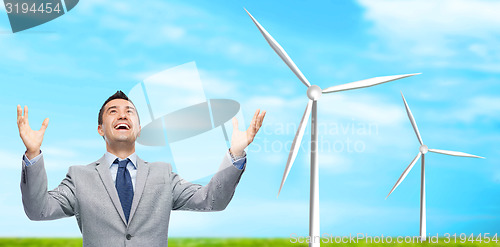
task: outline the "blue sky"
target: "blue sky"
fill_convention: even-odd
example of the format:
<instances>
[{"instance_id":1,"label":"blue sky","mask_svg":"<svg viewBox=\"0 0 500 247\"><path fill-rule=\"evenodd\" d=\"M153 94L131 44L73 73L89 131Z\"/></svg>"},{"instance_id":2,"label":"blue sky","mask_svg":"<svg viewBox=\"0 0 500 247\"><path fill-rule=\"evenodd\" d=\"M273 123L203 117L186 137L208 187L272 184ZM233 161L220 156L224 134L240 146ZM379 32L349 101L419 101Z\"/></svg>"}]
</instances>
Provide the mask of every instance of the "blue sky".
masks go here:
<instances>
[{"instance_id":1,"label":"blue sky","mask_svg":"<svg viewBox=\"0 0 500 247\"><path fill-rule=\"evenodd\" d=\"M288 154L288 150L307 102L305 88L268 45L243 9L247 9L283 47L312 84L326 87L377 76L421 72L421 75L369 88L325 95L319 100L320 146L320 190L321 232L336 235L363 233L371 235L418 235L420 170L417 165L389 199L384 199L400 175L417 153L419 145L405 112L400 92L404 93L416 119L424 142L431 148L461 151L487 157L483 160L431 154L426 156L427 228L428 233L498 233L500 229L499 187L500 183L500 99L497 78L500 72L500 38L498 34L500 3L486 0L399 1L157 1L114 1L82 0L74 9L58 19L26 31L12 34L4 8L0 12L0 79L3 91L0 101L2 138L0 154L4 161L0 181L0 236L81 236L74 218L48 222L30 222L23 212L19 186L23 145L18 134L14 108L19 104L30 106L30 124L37 129L45 117L51 118L42 148L45 154L50 188L55 188L64 177L69 166L87 164L98 159L106 149L97 131L97 112L103 101L118 89L128 92L138 83L159 72L195 60L207 98L232 98L240 102L245 120L249 121L256 108L265 109L268 113L261 131L248 151L248 165L231 204L225 211L214 213L173 212L170 226L170 236L257 237L288 237L293 233L304 236L308 234L309 168L308 128L300 151L279 198L276 197ZM167 149L138 146L138 155L148 161L160 160L170 162Z\"/></svg>"}]
</instances>

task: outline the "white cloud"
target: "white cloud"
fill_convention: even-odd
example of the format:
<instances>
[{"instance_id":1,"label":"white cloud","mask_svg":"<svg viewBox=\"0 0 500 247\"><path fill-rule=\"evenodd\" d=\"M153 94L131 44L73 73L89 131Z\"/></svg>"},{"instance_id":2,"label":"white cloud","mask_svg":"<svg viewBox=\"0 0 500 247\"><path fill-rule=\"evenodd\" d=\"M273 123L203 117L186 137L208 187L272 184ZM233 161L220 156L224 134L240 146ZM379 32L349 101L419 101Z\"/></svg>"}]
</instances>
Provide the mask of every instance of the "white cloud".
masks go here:
<instances>
[{"instance_id":1,"label":"white cloud","mask_svg":"<svg viewBox=\"0 0 500 247\"><path fill-rule=\"evenodd\" d=\"M81 161L86 159L78 158L78 153L72 149L65 149L49 147L41 147L44 154L44 158L46 161L46 167L48 171L65 170L71 165L84 165L91 162L89 161ZM4 167L21 171L23 152L11 152L4 150L0 150L0 155L3 159Z\"/></svg>"},{"instance_id":2,"label":"white cloud","mask_svg":"<svg viewBox=\"0 0 500 247\"><path fill-rule=\"evenodd\" d=\"M365 18L375 21L376 28L388 32L390 37L395 35L407 38L426 39L421 35L436 35L426 38L439 38L450 35L479 37L482 38L493 35L496 28L500 23L500 17L497 12L500 8L500 2L487 0L451 0L431 1L409 0L390 0L376 1L360 0L361 5L367 8Z\"/></svg>"},{"instance_id":3,"label":"white cloud","mask_svg":"<svg viewBox=\"0 0 500 247\"><path fill-rule=\"evenodd\" d=\"M328 173L337 174L350 173L353 169L351 160L340 152L330 153L329 153L324 152L319 154L319 159L321 160L321 164L320 169L323 173L323 171L327 171Z\"/></svg>"},{"instance_id":4,"label":"white cloud","mask_svg":"<svg viewBox=\"0 0 500 247\"><path fill-rule=\"evenodd\" d=\"M263 125L260 130L260 137L272 142L276 140L280 142L279 148L273 147L276 152L282 151L283 145L287 145L287 148L289 148L296 132L307 103L307 98L294 97L286 98L275 96L254 96L245 101L240 101L242 104L243 110L250 120L255 110L260 109L266 111L266 116ZM289 138L290 142L288 143L281 138Z\"/></svg>"},{"instance_id":5,"label":"white cloud","mask_svg":"<svg viewBox=\"0 0 500 247\"><path fill-rule=\"evenodd\" d=\"M97 139L93 140L75 140L71 139L50 145L42 145L41 149L43 153L45 161L45 165L48 172L49 173L53 171L62 171L67 170L68 167L72 165L85 165L94 161L96 156L88 155L96 152L99 158L103 153L104 142ZM24 149L20 150L11 151L7 150L0 150L0 156L2 157L5 169L7 168L21 171L22 158ZM86 153L81 152L85 149Z\"/></svg>"},{"instance_id":6,"label":"white cloud","mask_svg":"<svg viewBox=\"0 0 500 247\"><path fill-rule=\"evenodd\" d=\"M77 156L77 152L76 152L72 149L61 148L57 147L49 146L44 146L43 149L43 151L45 155L49 155L57 157L66 158L72 158L76 156Z\"/></svg>"},{"instance_id":7,"label":"white cloud","mask_svg":"<svg viewBox=\"0 0 500 247\"><path fill-rule=\"evenodd\" d=\"M4 150L0 150L0 157L2 157L2 163L4 164L3 166L4 168L21 169L22 158L23 153L15 153Z\"/></svg>"},{"instance_id":8,"label":"white cloud","mask_svg":"<svg viewBox=\"0 0 500 247\"><path fill-rule=\"evenodd\" d=\"M230 96L232 98L240 98L240 91L236 85L242 84L237 82L232 75L233 73L229 71L215 71L204 69L198 69L203 87L206 94L207 98L226 98Z\"/></svg>"},{"instance_id":9,"label":"white cloud","mask_svg":"<svg viewBox=\"0 0 500 247\"><path fill-rule=\"evenodd\" d=\"M378 126L381 125L394 127L406 125L406 116L404 110L401 105L391 104L386 99L381 96L373 94L361 94L357 93L352 95L333 94L325 95L318 101L318 115L319 121L318 126L319 130L325 134L364 135L371 131L378 131ZM255 109L260 108L265 110L269 113L266 117L264 128L264 132L269 134L294 135L297 129L305 109L308 99L305 97L292 97L288 98L276 96L256 96L243 103L246 109Z\"/></svg>"},{"instance_id":10,"label":"white cloud","mask_svg":"<svg viewBox=\"0 0 500 247\"><path fill-rule=\"evenodd\" d=\"M273 54L266 50L262 50L249 44L246 44L236 40L228 35L221 34L218 36L210 37L204 42L203 47L208 51L212 53L221 54L225 55L229 58L243 64L260 64L264 61L267 61Z\"/></svg>"},{"instance_id":11,"label":"white cloud","mask_svg":"<svg viewBox=\"0 0 500 247\"><path fill-rule=\"evenodd\" d=\"M178 26L170 25L164 25L161 31L161 32L168 40L177 41L182 39L186 34L186 30Z\"/></svg>"},{"instance_id":12,"label":"white cloud","mask_svg":"<svg viewBox=\"0 0 500 247\"><path fill-rule=\"evenodd\" d=\"M454 110L447 112L441 112L437 114L431 116L446 121L459 121L467 123L470 123L481 120L492 121L500 121L500 115L497 113L500 112L500 97L490 96L477 96L466 101Z\"/></svg>"},{"instance_id":13,"label":"white cloud","mask_svg":"<svg viewBox=\"0 0 500 247\"><path fill-rule=\"evenodd\" d=\"M68 146L72 147L72 150L83 150L81 149L90 150L102 150L105 146L105 142L100 136L99 138L87 139L71 139L64 141L66 142L59 145L68 147Z\"/></svg>"},{"instance_id":14,"label":"white cloud","mask_svg":"<svg viewBox=\"0 0 500 247\"><path fill-rule=\"evenodd\" d=\"M226 98L230 96L230 98L240 98L241 94L237 86L240 84L238 80L233 78L239 73L234 71L201 69L197 67L202 86L206 94L207 98ZM163 68L155 71L151 70L124 74L125 77L130 77L137 81L143 81L147 78L151 77L180 65L166 64L162 65L158 63L155 67ZM180 84L173 84L170 86L186 89L191 89L192 85L190 84ZM165 84L165 81L152 82L157 85ZM191 71L185 71L185 73L189 73ZM184 75L178 75L181 77Z\"/></svg>"},{"instance_id":15,"label":"white cloud","mask_svg":"<svg viewBox=\"0 0 500 247\"><path fill-rule=\"evenodd\" d=\"M321 122L341 124L340 120L346 120L353 121L357 123L374 123L388 125L401 125L405 119L405 115L400 105L392 104L387 101L384 97L373 94L361 94L357 93L352 95L332 94L323 95L318 102L318 116ZM298 125L307 103L308 99L304 94L304 97L294 97L286 98L278 96L257 96L253 97L248 101L244 103L251 108L266 108L267 111L273 113L270 117L276 120L296 119Z\"/></svg>"},{"instance_id":16,"label":"white cloud","mask_svg":"<svg viewBox=\"0 0 500 247\"><path fill-rule=\"evenodd\" d=\"M500 24L500 2L485 0L452 0L430 1L408 0L386 0L380 1L358 0L359 4L365 8L364 19L373 22L372 32L384 42L376 46L374 56L390 59L396 59L394 55L390 58L383 55L385 47L397 54L402 59L414 59L414 63L424 66L451 67L468 68L490 71L500 71L499 66L500 44L497 31ZM431 58L433 59L418 60L423 58Z\"/></svg>"},{"instance_id":17,"label":"white cloud","mask_svg":"<svg viewBox=\"0 0 500 247\"><path fill-rule=\"evenodd\" d=\"M96 20L98 28L123 35L122 44L137 46L138 44L152 48L163 47L167 45L183 50L187 49L199 53L223 55L230 60L245 64L254 63L259 63L270 55L267 51L262 51L246 42L239 41L238 37L245 33L239 27L227 24L232 22L215 15L201 8L162 1L152 1L138 5L133 2L124 2L105 4L99 1L81 2L79 13L83 13L87 19L91 18ZM95 13L100 13L105 10L108 14L94 18ZM204 22L191 21L204 19Z\"/></svg>"},{"instance_id":18,"label":"white cloud","mask_svg":"<svg viewBox=\"0 0 500 247\"><path fill-rule=\"evenodd\" d=\"M279 166L284 166L288 156L289 155L285 152L277 153L279 152L268 152L264 154L266 155L261 155L260 159L265 163L267 164ZM253 146L251 146L251 148L255 147ZM252 150L254 150L253 149L249 149ZM251 144L254 145L256 144Z\"/></svg>"},{"instance_id":19,"label":"white cloud","mask_svg":"<svg viewBox=\"0 0 500 247\"><path fill-rule=\"evenodd\" d=\"M45 145L41 148L44 155L44 162L48 173L55 171L66 171L70 166L77 165L86 165L94 161L89 159L88 157L78 150L82 150L76 146L65 144L60 142L57 147L55 146L49 146Z\"/></svg>"},{"instance_id":20,"label":"white cloud","mask_svg":"<svg viewBox=\"0 0 500 247\"><path fill-rule=\"evenodd\" d=\"M470 100L468 106L465 110L459 112L463 112L456 115L460 114L462 119L466 121L471 121L478 117L485 117L496 120L500 120L500 116L498 114L500 111L500 97L484 96L480 96L474 98Z\"/></svg>"},{"instance_id":21,"label":"white cloud","mask_svg":"<svg viewBox=\"0 0 500 247\"><path fill-rule=\"evenodd\" d=\"M9 49L4 49L3 52L3 56L5 57L5 61L18 62L27 63L30 52L29 49L25 48L24 46L16 45L17 42L11 39L0 39L0 45L3 47L9 47ZM0 32L4 32L3 30L0 30ZM5 32L9 32L10 31L5 30Z\"/></svg>"},{"instance_id":22,"label":"white cloud","mask_svg":"<svg viewBox=\"0 0 500 247\"><path fill-rule=\"evenodd\" d=\"M375 94L361 94L357 93L349 95L336 94L324 95L319 101L318 123L319 139L318 147L320 152L321 168L330 173L336 174L347 173L360 169L352 164L361 153L376 153L391 148L392 151L406 148L413 143L406 141L402 143L401 140L414 140L414 135L402 104L393 104L383 97ZM280 165L284 165L308 99L304 97L297 97L259 96L251 99L243 104L244 108L253 110L257 108L265 109L268 113L258 137L250 150L257 150L261 153L265 153L264 159L269 163ZM310 126L309 119L296 162L309 164L310 140Z\"/></svg>"},{"instance_id":23,"label":"white cloud","mask_svg":"<svg viewBox=\"0 0 500 247\"><path fill-rule=\"evenodd\" d=\"M357 122L368 123L374 123L384 125L400 125L405 119L404 112L401 111L401 107L398 105L388 103L383 97L372 94L357 94L348 96L340 94L334 94L332 95L324 95L319 102L319 113L323 119L324 118L339 119L340 118L352 120L357 120Z\"/></svg>"}]
</instances>

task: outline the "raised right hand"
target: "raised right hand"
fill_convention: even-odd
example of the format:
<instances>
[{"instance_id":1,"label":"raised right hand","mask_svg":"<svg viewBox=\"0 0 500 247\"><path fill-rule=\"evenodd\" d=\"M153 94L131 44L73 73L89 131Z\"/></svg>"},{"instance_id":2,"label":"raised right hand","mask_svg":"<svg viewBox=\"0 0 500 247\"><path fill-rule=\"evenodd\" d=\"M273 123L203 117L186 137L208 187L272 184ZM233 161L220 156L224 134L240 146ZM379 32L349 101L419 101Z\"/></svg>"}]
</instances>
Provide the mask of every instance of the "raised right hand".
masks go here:
<instances>
[{"instance_id":1,"label":"raised right hand","mask_svg":"<svg viewBox=\"0 0 500 247\"><path fill-rule=\"evenodd\" d=\"M26 105L24 108L24 116L22 109L19 104L17 107L17 122L19 130L20 136L27 150L26 155L30 160L37 156L40 152L40 148L43 140L44 134L50 120L47 117L43 122L41 127L38 131L30 129L28 118L28 108Z\"/></svg>"}]
</instances>

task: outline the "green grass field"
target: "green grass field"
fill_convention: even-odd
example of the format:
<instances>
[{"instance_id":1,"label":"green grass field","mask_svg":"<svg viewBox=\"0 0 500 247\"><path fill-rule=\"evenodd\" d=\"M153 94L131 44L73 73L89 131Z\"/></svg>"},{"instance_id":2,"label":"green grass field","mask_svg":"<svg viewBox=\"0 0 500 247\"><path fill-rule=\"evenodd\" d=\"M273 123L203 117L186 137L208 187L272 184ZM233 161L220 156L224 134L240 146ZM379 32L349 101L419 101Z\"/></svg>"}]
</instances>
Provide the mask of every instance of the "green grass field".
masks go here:
<instances>
[{"instance_id":1,"label":"green grass field","mask_svg":"<svg viewBox=\"0 0 500 247\"><path fill-rule=\"evenodd\" d=\"M226 247L263 247L296 246L308 246L308 243L291 243L289 239L244 238L169 238L169 247L202 247L214 247L219 246ZM82 246L82 239L54 238L0 238L0 247L78 247ZM438 243L421 243L417 244L405 243L398 244L378 243L366 243L363 241L356 243L344 244L346 243L322 243L321 246L368 246L366 247L373 246L429 246L475 246L477 247L482 246L486 247L493 246L500 246L500 243L478 243L476 242L472 243L468 242L464 243L444 243L444 239L440 239Z\"/></svg>"}]
</instances>

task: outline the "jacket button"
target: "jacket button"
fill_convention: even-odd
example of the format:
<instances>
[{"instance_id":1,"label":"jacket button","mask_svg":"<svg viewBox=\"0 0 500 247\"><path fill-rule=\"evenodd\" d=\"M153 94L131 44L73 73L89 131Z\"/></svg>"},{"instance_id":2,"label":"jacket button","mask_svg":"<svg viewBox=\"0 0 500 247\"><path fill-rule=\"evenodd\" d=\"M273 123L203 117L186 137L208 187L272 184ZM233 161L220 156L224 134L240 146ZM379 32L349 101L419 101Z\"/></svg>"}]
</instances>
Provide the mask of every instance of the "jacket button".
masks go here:
<instances>
[{"instance_id":1,"label":"jacket button","mask_svg":"<svg viewBox=\"0 0 500 247\"><path fill-rule=\"evenodd\" d=\"M127 234L126 237L127 240L129 240L133 237L129 234Z\"/></svg>"}]
</instances>

